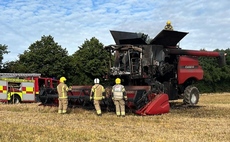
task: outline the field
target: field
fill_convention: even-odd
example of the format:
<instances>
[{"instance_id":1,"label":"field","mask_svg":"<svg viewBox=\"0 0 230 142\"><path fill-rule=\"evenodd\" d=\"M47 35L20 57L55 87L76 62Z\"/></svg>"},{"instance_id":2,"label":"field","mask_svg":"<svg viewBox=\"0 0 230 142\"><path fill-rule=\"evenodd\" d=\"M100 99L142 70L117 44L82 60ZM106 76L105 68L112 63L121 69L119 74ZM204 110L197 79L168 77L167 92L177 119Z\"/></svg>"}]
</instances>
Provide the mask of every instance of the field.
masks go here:
<instances>
[{"instance_id":1,"label":"field","mask_svg":"<svg viewBox=\"0 0 230 142\"><path fill-rule=\"evenodd\" d=\"M69 114L57 114L57 107L43 106L38 106L38 103L26 104L17 104L13 105L7 104L0 104L0 141L3 142L66 142L186 142L228 142L230 139L230 93L224 93L222 94L202 94L199 104L195 107L184 107L180 106L181 100L172 102L172 107L169 113L161 115L151 116L138 116L131 113L127 113L126 117L122 118L118 117L112 112L104 112L102 117L96 116L94 110L85 110L81 108L69 109Z\"/></svg>"}]
</instances>

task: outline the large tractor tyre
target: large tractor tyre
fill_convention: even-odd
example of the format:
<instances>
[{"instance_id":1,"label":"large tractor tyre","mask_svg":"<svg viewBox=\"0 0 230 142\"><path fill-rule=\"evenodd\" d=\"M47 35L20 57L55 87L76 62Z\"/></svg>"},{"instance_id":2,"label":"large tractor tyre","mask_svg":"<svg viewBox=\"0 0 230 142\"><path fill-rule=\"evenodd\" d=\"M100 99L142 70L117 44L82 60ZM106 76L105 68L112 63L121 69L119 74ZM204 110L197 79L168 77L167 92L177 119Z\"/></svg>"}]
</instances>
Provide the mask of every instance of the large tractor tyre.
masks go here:
<instances>
[{"instance_id":1,"label":"large tractor tyre","mask_svg":"<svg viewBox=\"0 0 230 142\"><path fill-rule=\"evenodd\" d=\"M194 86L189 86L185 88L183 101L185 105L186 104L192 106L196 105L199 101L199 96L200 94L198 88Z\"/></svg>"},{"instance_id":2,"label":"large tractor tyre","mask_svg":"<svg viewBox=\"0 0 230 142\"><path fill-rule=\"evenodd\" d=\"M11 98L10 102L13 104L19 104L21 102L21 98L17 95L13 95Z\"/></svg>"}]
</instances>

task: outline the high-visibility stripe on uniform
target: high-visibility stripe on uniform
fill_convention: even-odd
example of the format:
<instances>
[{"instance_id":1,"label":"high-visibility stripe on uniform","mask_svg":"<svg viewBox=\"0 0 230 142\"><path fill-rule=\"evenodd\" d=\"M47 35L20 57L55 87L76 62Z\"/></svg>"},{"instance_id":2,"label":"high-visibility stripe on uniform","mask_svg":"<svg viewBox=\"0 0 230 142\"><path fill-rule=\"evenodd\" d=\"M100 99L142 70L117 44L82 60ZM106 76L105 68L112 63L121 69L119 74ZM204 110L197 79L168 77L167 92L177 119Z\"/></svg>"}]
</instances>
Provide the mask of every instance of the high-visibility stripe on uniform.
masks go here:
<instances>
[{"instance_id":1,"label":"high-visibility stripe on uniform","mask_svg":"<svg viewBox=\"0 0 230 142\"><path fill-rule=\"evenodd\" d=\"M65 95L65 91L68 91L68 87L67 86L65 90L65 86L63 84L62 89L62 96L58 98L67 98L67 95Z\"/></svg>"},{"instance_id":2,"label":"high-visibility stripe on uniform","mask_svg":"<svg viewBox=\"0 0 230 142\"><path fill-rule=\"evenodd\" d=\"M94 85L92 88L92 92L94 93L93 99L94 97L94 100L102 100L103 96L102 95L103 92L105 92L104 87L102 85L96 84L98 85Z\"/></svg>"},{"instance_id":3,"label":"high-visibility stripe on uniform","mask_svg":"<svg viewBox=\"0 0 230 142\"><path fill-rule=\"evenodd\" d=\"M62 99L67 99L68 98L68 94L67 93L69 89L67 85L61 82L61 83L58 84L57 89L58 93L58 97Z\"/></svg>"},{"instance_id":4,"label":"high-visibility stripe on uniform","mask_svg":"<svg viewBox=\"0 0 230 142\"><path fill-rule=\"evenodd\" d=\"M101 114L102 113L101 110L97 110L97 114Z\"/></svg>"},{"instance_id":5,"label":"high-visibility stripe on uniform","mask_svg":"<svg viewBox=\"0 0 230 142\"><path fill-rule=\"evenodd\" d=\"M118 111L117 110L116 115L121 115L120 111Z\"/></svg>"},{"instance_id":6,"label":"high-visibility stripe on uniform","mask_svg":"<svg viewBox=\"0 0 230 142\"><path fill-rule=\"evenodd\" d=\"M123 99L123 92L125 92L124 86L119 84L118 85L114 85L112 89L112 91L114 99L120 100Z\"/></svg>"}]
</instances>

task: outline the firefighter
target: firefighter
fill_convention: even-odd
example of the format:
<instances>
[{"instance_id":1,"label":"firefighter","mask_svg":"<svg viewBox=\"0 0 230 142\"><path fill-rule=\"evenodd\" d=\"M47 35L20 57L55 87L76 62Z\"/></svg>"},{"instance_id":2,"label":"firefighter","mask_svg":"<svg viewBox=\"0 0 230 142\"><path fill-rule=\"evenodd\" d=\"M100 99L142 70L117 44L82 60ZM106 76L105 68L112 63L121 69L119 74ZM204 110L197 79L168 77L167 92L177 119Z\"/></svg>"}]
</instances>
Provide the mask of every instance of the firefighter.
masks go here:
<instances>
[{"instance_id":1,"label":"firefighter","mask_svg":"<svg viewBox=\"0 0 230 142\"><path fill-rule=\"evenodd\" d=\"M121 85L121 80L120 78L116 78L115 81L116 84L112 87L112 98L116 107L116 114L119 118L119 116L125 117L125 100L127 100L127 97L125 89L123 85Z\"/></svg>"},{"instance_id":2,"label":"firefighter","mask_svg":"<svg viewBox=\"0 0 230 142\"><path fill-rule=\"evenodd\" d=\"M59 81L60 81L60 82L57 87L58 94L59 98L58 97L59 102L58 111L59 114L63 114L67 113L68 103L68 98L67 93L70 89L71 91L71 87L69 88L65 83L66 79L65 77L61 77Z\"/></svg>"},{"instance_id":3,"label":"firefighter","mask_svg":"<svg viewBox=\"0 0 230 142\"><path fill-rule=\"evenodd\" d=\"M94 84L91 89L90 96L90 100L93 100L97 115L99 116L103 116L102 115L100 104L101 100L105 98L105 90L103 86L99 84L100 82L101 81L97 78L94 79Z\"/></svg>"},{"instance_id":4,"label":"firefighter","mask_svg":"<svg viewBox=\"0 0 230 142\"><path fill-rule=\"evenodd\" d=\"M163 29L168 30L173 30L173 28L170 21L167 21L166 24L165 28Z\"/></svg>"}]
</instances>

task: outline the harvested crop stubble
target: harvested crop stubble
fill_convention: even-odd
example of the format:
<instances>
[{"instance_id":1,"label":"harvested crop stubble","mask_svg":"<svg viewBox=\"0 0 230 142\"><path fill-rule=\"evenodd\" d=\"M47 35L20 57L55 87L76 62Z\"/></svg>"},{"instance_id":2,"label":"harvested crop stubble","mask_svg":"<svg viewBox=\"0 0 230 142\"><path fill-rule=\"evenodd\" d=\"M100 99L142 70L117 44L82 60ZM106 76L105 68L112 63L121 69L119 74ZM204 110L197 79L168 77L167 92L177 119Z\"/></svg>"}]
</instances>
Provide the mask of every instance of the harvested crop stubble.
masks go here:
<instances>
[{"instance_id":1,"label":"harvested crop stubble","mask_svg":"<svg viewBox=\"0 0 230 142\"><path fill-rule=\"evenodd\" d=\"M18 104L14 105L8 104L0 104L0 120L1 118L0 126L0 140L8 142L8 141L15 142L19 141L28 142L34 141L35 142L45 141L54 142L64 141L69 142L85 142L83 141L92 142L127 142L152 142L150 141L159 142L176 142L180 141L193 142L227 142L230 138L230 93L224 93L220 94L203 94L197 107L184 107L180 106L181 100L172 102L170 113L161 115L151 116L138 116L129 112L125 118L119 118L112 112L104 112L102 117L97 117L94 110L92 111L81 109L82 108L69 109L69 114L63 115L57 114L57 107L44 106L40 106L36 103L28 104Z\"/></svg>"}]
</instances>

